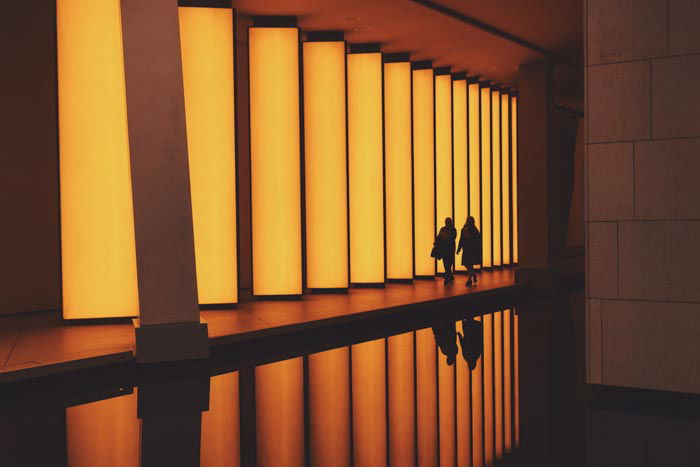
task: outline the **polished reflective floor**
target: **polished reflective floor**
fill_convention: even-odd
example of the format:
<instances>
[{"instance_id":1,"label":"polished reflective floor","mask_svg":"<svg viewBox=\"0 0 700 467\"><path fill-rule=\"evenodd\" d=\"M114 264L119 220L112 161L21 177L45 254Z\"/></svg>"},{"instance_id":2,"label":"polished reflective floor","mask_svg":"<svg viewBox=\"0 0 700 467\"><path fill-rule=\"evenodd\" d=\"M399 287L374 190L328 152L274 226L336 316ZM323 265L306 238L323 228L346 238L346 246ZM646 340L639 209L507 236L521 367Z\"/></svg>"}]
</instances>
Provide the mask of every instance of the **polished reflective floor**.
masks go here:
<instances>
[{"instance_id":1,"label":"polished reflective floor","mask_svg":"<svg viewBox=\"0 0 700 467\"><path fill-rule=\"evenodd\" d=\"M585 384L584 319L582 294L534 300L501 310L469 310L454 319L433 321L410 329L386 331L378 327L344 341L342 346L328 345L328 336L309 337L303 350L285 349L247 355L230 364L226 354L219 355L205 369L194 366L147 371L115 385L115 379L81 388L73 382L49 388L32 388L31 398L17 394L0 397L0 465L17 466L295 466L489 466L493 465L610 466L700 465L696 445L700 435L699 413L653 402L640 403L625 397L594 403Z\"/></svg>"}]
</instances>

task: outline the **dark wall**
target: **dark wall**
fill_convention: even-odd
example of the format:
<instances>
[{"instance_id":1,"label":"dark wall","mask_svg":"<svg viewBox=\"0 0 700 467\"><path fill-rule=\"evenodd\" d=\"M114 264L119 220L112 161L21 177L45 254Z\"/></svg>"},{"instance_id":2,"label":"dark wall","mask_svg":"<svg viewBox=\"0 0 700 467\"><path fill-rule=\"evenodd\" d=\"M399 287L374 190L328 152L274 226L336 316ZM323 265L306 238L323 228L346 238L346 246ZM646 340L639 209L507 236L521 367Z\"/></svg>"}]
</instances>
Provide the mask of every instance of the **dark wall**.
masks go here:
<instances>
[{"instance_id":1,"label":"dark wall","mask_svg":"<svg viewBox=\"0 0 700 467\"><path fill-rule=\"evenodd\" d=\"M0 76L0 127L2 131L2 149L0 153L0 211L3 220L0 232L0 314L58 308L60 304L60 264L57 111L55 23L55 0L24 0L4 3L0 21L0 56L4 59Z\"/></svg>"}]
</instances>

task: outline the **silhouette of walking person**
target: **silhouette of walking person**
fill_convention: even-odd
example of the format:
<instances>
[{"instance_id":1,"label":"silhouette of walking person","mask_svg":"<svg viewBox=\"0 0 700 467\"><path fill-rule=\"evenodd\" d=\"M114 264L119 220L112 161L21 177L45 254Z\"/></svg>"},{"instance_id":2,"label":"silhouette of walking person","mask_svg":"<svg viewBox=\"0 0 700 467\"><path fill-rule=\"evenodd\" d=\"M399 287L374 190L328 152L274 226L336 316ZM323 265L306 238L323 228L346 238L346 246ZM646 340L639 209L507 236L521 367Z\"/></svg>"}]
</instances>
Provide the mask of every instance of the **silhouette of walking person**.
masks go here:
<instances>
[{"instance_id":1,"label":"silhouette of walking person","mask_svg":"<svg viewBox=\"0 0 700 467\"><path fill-rule=\"evenodd\" d=\"M476 367L478 360L482 353L483 349L483 326L481 322L471 318L462 320L462 326L464 334L457 332L460 344L462 355L469 367L469 369L473 371Z\"/></svg>"},{"instance_id":2,"label":"silhouette of walking person","mask_svg":"<svg viewBox=\"0 0 700 467\"><path fill-rule=\"evenodd\" d=\"M445 225L440 230L433 245L433 256L437 259L442 259L445 271L444 276L444 280L445 284L455 281L453 272L455 255L455 244L457 232L453 225L452 219L448 216L445 220Z\"/></svg>"},{"instance_id":3,"label":"silhouette of walking person","mask_svg":"<svg viewBox=\"0 0 700 467\"><path fill-rule=\"evenodd\" d=\"M459 350L457 344L457 338L456 323L452 321L442 322L432 325L432 328L436 342L441 351L447 358L447 364L452 365L455 363L457 354Z\"/></svg>"},{"instance_id":4,"label":"silhouette of walking person","mask_svg":"<svg viewBox=\"0 0 700 467\"><path fill-rule=\"evenodd\" d=\"M468 269L468 279L465 285L470 286L477 283L477 275L473 266L482 263L482 240L481 235L475 224L474 218L469 215L461 231L459 243L457 250L457 255L462 250L462 264Z\"/></svg>"}]
</instances>

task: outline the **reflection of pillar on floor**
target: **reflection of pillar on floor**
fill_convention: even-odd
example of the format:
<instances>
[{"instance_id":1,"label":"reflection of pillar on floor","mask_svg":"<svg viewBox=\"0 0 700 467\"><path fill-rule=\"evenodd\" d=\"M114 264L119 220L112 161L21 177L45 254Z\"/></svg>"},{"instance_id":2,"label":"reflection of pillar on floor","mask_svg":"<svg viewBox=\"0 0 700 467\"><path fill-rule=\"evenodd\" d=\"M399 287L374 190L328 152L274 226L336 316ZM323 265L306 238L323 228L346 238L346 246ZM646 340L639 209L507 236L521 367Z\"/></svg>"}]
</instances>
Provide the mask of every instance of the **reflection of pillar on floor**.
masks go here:
<instances>
[{"instance_id":1,"label":"reflection of pillar on floor","mask_svg":"<svg viewBox=\"0 0 700 467\"><path fill-rule=\"evenodd\" d=\"M199 319L190 192L178 15L178 2L174 0L122 1L122 18L129 138L137 262L140 316L135 322L138 362L147 362L208 357L207 327Z\"/></svg>"},{"instance_id":2,"label":"reflection of pillar on floor","mask_svg":"<svg viewBox=\"0 0 700 467\"><path fill-rule=\"evenodd\" d=\"M138 417L141 421L141 466L146 467L153 467L169 465L188 466L200 466L200 447L202 412L209 410L209 396L210 380L207 375L191 379L152 382L140 386L138 392Z\"/></svg>"}]
</instances>

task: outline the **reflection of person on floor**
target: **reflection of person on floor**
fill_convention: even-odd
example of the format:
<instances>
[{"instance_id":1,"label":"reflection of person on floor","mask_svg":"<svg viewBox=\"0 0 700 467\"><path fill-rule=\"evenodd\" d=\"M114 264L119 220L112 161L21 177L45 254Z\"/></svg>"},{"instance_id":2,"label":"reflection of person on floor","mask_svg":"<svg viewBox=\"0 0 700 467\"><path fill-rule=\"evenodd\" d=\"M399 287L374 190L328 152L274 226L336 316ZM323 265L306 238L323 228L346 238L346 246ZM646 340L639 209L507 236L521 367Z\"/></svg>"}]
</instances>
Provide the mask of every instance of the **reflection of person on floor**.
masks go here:
<instances>
[{"instance_id":1,"label":"reflection of person on floor","mask_svg":"<svg viewBox=\"0 0 700 467\"><path fill-rule=\"evenodd\" d=\"M457 332L461 348L463 358L468 363L469 369L473 371L476 367L478 360L482 353L483 345L483 327L482 323L471 318L462 320L463 334Z\"/></svg>"},{"instance_id":2,"label":"reflection of person on floor","mask_svg":"<svg viewBox=\"0 0 700 467\"><path fill-rule=\"evenodd\" d=\"M457 255L462 250L462 265L466 267L468 271L468 279L465 285L469 286L477 283L477 276L474 269L474 265L480 265L482 262L482 240L481 235L475 224L475 219L470 215L461 231L460 239L457 250Z\"/></svg>"},{"instance_id":3,"label":"reflection of person on floor","mask_svg":"<svg viewBox=\"0 0 700 467\"><path fill-rule=\"evenodd\" d=\"M445 220L445 224L440 230L434 242L434 247L437 259L442 259L445 271L444 282L447 283L454 281L454 276L453 272L455 255L455 244L457 232L453 225L453 220L448 216Z\"/></svg>"},{"instance_id":4,"label":"reflection of person on floor","mask_svg":"<svg viewBox=\"0 0 700 467\"><path fill-rule=\"evenodd\" d=\"M434 324L432 328L436 342L442 352L447 358L447 364L452 365L455 363L457 354L459 349L458 349L456 341L457 340L456 323L451 321Z\"/></svg>"}]
</instances>

